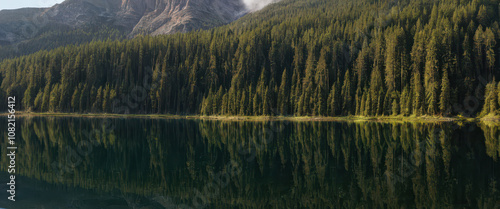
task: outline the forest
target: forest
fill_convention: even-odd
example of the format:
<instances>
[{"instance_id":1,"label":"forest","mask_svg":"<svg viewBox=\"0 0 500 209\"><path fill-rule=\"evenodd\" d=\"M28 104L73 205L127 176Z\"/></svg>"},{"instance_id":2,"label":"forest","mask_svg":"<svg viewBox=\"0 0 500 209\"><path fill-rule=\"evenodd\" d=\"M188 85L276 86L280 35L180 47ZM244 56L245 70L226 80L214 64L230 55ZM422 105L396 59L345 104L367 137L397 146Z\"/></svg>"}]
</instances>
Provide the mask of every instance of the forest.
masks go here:
<instances>
[{"instance_id":1,"label":"forest","mask_svg":"<svg viewBox=\"0 0 500 209\"><path fill-rule=\"evenodd\" d=\"M17 110L36 112L115 113L206 115L256 115L335 116L359 115L368 116L394 115L477 116L496 115L500 110L500 85L494 80L499 74L500 1L496 0L399 0L285 0L248 15L228 25L208 30L158 36L141 36L127 40L102 39L79 45L68 45L0 61L0 97L17 96ZM5 104L0 104L0 109L6 109Z\"/></svg>"}]
</instances>

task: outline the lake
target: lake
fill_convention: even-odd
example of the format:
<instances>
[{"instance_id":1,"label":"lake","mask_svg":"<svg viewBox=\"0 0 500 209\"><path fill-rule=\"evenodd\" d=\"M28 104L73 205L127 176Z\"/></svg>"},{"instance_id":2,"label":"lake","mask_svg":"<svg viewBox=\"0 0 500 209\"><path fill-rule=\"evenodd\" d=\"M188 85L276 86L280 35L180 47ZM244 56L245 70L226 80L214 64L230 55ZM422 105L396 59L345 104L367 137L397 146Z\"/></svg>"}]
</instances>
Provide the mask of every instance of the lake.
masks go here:
<instances>
[{"instance_id":1,"label":"lake","mask_svg":"<svg viewBox=\"0 0 500 209\"><path fill-rule=\"evenodd\" d=\"M419 123L335 122L310 122L270 121L264 122L152 119L47 117L22 117L17 120L17 174L16 203L7 202L7 160L7 131L2 128L0 188L3 193L0 208L90 208L135 208L142 209L165 208L500 208L500 162L500 127L492 124ZM0 127L6 127L8 122L4 119L0 121Z\"/></svg>"}]
</instances>

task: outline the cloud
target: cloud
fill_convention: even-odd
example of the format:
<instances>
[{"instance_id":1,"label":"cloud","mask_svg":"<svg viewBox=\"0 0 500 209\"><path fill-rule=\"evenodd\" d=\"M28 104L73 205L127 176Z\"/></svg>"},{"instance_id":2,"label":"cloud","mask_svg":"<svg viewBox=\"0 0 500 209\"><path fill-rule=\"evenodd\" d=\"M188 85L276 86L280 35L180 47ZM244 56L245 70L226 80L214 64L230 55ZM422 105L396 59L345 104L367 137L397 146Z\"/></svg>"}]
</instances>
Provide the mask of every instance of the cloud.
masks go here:
<instances>
[{"instance_id":1,"label":"cloud","mask_svg":"<svg viewBox=\"0 0 500 209\"><path fill-rule=\"evenodd\" d=\"M243 0L244 3L249 11L256 11L261 9L268 5L268 4L277 2L279 0Z\"/></svg>"}]
</instances>

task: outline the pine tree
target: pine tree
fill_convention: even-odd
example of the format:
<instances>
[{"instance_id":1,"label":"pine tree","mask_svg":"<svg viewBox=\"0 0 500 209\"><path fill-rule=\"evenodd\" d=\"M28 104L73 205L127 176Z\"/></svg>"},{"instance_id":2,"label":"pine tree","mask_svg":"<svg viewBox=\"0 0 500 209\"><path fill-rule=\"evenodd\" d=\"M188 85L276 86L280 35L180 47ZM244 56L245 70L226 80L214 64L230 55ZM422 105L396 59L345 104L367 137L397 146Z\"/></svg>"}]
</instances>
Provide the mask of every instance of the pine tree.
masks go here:
<instances>
[{"instance_id":1,"label":"pine tree","mask_svg":"<svg viewBox=\"0 0 500 209\"><path fill-rule=\"evenodd\" d=\"M59 93L59 84L55 84L52 89L50 95L50 102L49 111L53 112L57 112L59 103L60 96Z\"/></svg>"},{"instance_id":2,"label":"pine tree","mask_svg":"<svg viewBox=\"0 0 500 209\"><path fill-rule=\"evenodd\" d=\"M161 65L158 60L154 68L152 76L151 87L151 91L149 92L149 96L152 104L151 105L153 112L160 113L160 103L159 90L161 87L161 83L162 75Z\"/></svg>"},{"instance_id":3,"label":"pine tree","mask_svg":"<svg viewBox=\"0 0 500 209\"><path fill-rule=\"evenodd\" d=\"M79 103L80 108L79 109L83 112L88 111L87 106L88 108L87 101L91 100L90 99L89 92L90 90L87 84L85 84L82 88L80 94L80 100L79 98L80 104Z\"/></svg>"},{"instance_id":4,"label":"pine tree","mask_svg":"<svg viewBox=\"0 0 500 209\"><path fill-rule=\"evenodd\" d=\"M450 96L451 98L450 91L450 85L449 81L448 74L447 70L444 70L443 76L441 84L440 106L440 109L441 113L445 115L449 114L448 108L449 109L450 107Z\"/></svg>"},{"instance_id":5,"label":"pine tree","mask_svg":"<svg viewBox=\"0 0 500 209\"><path fill-rule=\"evenodd\" d=\"M314 103L312 102L314 98L313 96L314 94L315 84L314 80L316 65L315 51L314 46L311 46L308 51L308 57L306 63L305 75L303 81L303 91L301 96L302 110L301 112L305 114L313 112L313 109Z\"/></svg>"},{"instance_id":6,"label":"pine tree","mask_svg":"<svg viewBox=\"0 0 500 209\"><path fill-rule=\"evenodd\" d=\"M278 100L279 112L281 115L287 115L288 113L288 106L289 106L288 102L288 98L289 92L288 90L289 88L287 84L287 71L286 68L283 72L281 80L281 83L278 96Z\"/></svg>"},{"instance_id":7,"label":"pine tree","mask_svg":"<svg viewBox=\"0 0 500 209\"><path fill-rule=\"evenodd\" d=\"M264 91L262 103L263 103L262 108L262 115L271 115L271 108L269 103L270 99L269 93L270 95L269 87L266 87L265 91Z\"/></svg>"},{"instance_id":8,"label":"pine tree","mask_svg":"<svg viewBox=\"0 0 500 209\"><path fill-rule=\"evenodd\" d=\"M366 116L373 115L373 111L372 108L373 107L371 98L373 98L369 95L369 91L367 91L366 94L365 110L364 115Z\"/></svg>"},{"instance_id":9,"label":"pine tree","mask_svg":"<svg viewBox=\"0 0 500 209\"><path fill-rule=\"evenodd\" d=\"M386 58L385 63L385 82L388 89L388 91L395 91L396 89L396 69L398 68L397 64L398 60L397 61L398 56L397 51L397 37L395 37L391 32L386 38L386 50L385 54Z\"/></svg>"},{"instance_id":10,"label":"pine tree","mask_svg":"<svg viewBox=\"0 0 500 209\"><path fill-rule=\"evenodd\" d=\"M409 92L410 90L408 84L403 90L401 94L400 103L400 109L401 113L403 116L407 116L410 115L412 109L411 104L412 106L412 97L411 97Z\"/></svg>"},{"instance_id":11,"label":"pine tree","mask_svg":"<svg viewBox=\"0 0 500 209\"><path fill-rule=\"evenodd\" d=\"M496 89L496 84L494 81L493 83L489 83L486 85L485 94L485 99L484 103L480 116L485 116L491 113L495 113L496 109L496 97L492 96L496 94L494 92Z\"/></svg>"},{"instance_id":12,"label":"pine tree","mask_svg":"<svg viewBox=\"0 0 500 209\"><path fill-rule=\"evenodd\" d=\"M362 109L361 105L362 101L361 103L362 97L361 93L361 89L358 85L357 91L356 89L355 102L356 106L355 111L355 115L361 115L360 112L361 114L361 109Z\"/></svg>"},{"instance_id":13,"label":"pine tree","mask_svg":"<svg viewBox=\"0 0 500 209\"><path fill-rule=\"evenodd\" d=\"M371 106L366 108L370 110L369 116L370 115L377 115L382 114L382 99L385 94L383 94L383 83L380 70L376 69L372 72L371 79L369 93L370 93L370 97L369 102L365 105L369 105Z\"/></svg>"},{"instance_id":14,"label":"pine tree","mask_svg":"<svg viewBox=\"0 0 500 209\"><path fill-rule=\"evenodd\" d=\"M490 18L487 9L485 5L481 5L477 14L477 18L480 24L484 26L488 25L489 24L489 20Z\"/></svg>"},{"instance_id":15,"label":"pine tree","mask_svg":"<svg viewBox=\"0 0 500 209\"><path fill-rule=\"evenodd\" d=\"M202 102L202 106L200 111L202 115L211 115L212 113L212 103L213 94L212 89L209 89L209 92L207 96L205 97L204 98Z\"/></svg>"},{"instance_id":16,"label":"pine tree","mask_svg":"<svg viewBox=\"0 0 500 209\"><path fill-rule=\"evenodd\" d=\"M34 108L37 112L38 111L40 110L42 106L43 92L40 90L35 98L34 103Z\"/></svg>"},{"instance_id":17,"label":"pine tree","mask_svg":"<svg viewBox=\"0 0 500 209\"><path fill-rule=\"evenodd\" d=\"M86 106L89 107L90 111L90 112L94 112L98 111L94 108L98 105L94 105L97 101L97 90L95 86L90 87L89 98L86 102ZM132 106L130 106L130 108L135 108Z\"/></svg>"},{"instance_id":18,"label":"pine tree","mask_svg":"<svg viewBox=\"0 0 500 209\"><path fill-rule=\"evenodd\" d=\"M217 91L216 101L213 101L213 106L212 104L213 109L212 112L217 115L221 115L223 114L222 110L223 104L223 97L225 93L225 91L222 86L220 86L218 92ZM253 108L251 106L251 89L250 90L248 93L248 102L249 106L247 109L248 115L251 115L251 112Z\"/></svg>"},{"instance_id":19,"label":"pine tree","mask_svg":"<svg viewBox=\"0 0 500 209\"><path fill-rule=\"evenodd\" d=\"M50 98L51 92L50 84L47 84L44 88L43 100L42 105L41 111L49 111L50 102Z\"/></svg>"},{"instance_id":20,"label":"pine tree","mask_svg":"<svg viewBox=\"0 0 500 209\"><path fill-rule=\"evenodd\" d=\"M399 113L400 108L400 104L398 103L398 99L400 99L396 96L392 96L395 97L392 100L392 115L398 115ZM395 92L394 94L396 94Z\"/></svg>"},{"instance_id":21,"label":"pine tree","mask_svg":"<svg viewBox=\"0 0 500 209\"><path fill-rule=\"evenodd\" d=\"M385 96L383 99L383 103L382 108L383 108L382 113L382 115L392 115L393 101L394 100L393 98L394 92L390 91L385 91L387 92L383 92Z\"/></svg>"},{"instance_id":22,"label":"pine tree","mask_svg":"<svg viewBox=\"0 0 500 209\"><path fill-rule=\"evenodd\" d=\"M490 97L490 106L489 104L490 109L490 113L496 114L498 111L498 105L497 101L498 101L497 95L498 95L496 91L496 83L493 79L493 82L491 84L491 89L489 97Z\"/></svg>"},{"instance_id":23,"label":"pine tree","mask_svg":"<svg viewBox=\"0 0 500 209\"><path fill-rule=\"evenodd\" d=\"M376 112L376 115L383 115L385 111L385 110L384 90L379 88L377 96L378 94L377 100L373 102L376 102L376 106L377 108L375 112Z\"/></svg>"},{"instance_id":24,"label":"pine tree","mask_svg":"<svg viewBox=\"0 0 500 209\"><path fill-rule=\"evenodd\" d=\"M226 92L223 97L222 101L222 105L220 113L221 115L225 115L228 114L228 93Z\"/></svg>"},{"instance_id":25,"label":"pine tree","mask_svg":"<svg viewBox=\"0 0 500 209\"><path fill-rule=\"evenodd\" d=\"M103 91L102 104L102 108L103 112L108 112L110 111L109 107L110 93L110 86L108 85L106 85L105 89Z\"/></svg>"},{"instance_id":26,"label":"pine tree","mask_svg":"<svg viewBox=\"0 0 500 209\"><path fill-rule=\"evenodd\" d=\"M102 107L103 91L102 86L100 86L97 91L95 96L95 100L93 104L93 108L92 108L94 112L100 112Z\"/></svg>"},{"instance_id":27,"label":"pine tree","mask_svg":"<svg viewBox=\"0 0 500 209\"><path fill-rule=\"evenodd\" d=\"M437 75L439 67L438 64L438 47L437 40L438 38L436 32L432 36L428 46L427 51L425 69L424 80L424 84L426 95L427 113L431 114L435 114L438 106L437 105L438 101L437 96L438 83L437 82Z\"/></svg>"},{"instance_id":28,"label":"pine tree","mask_svg":"<svg viewBox=\"0 0 500 209\"><path fill-rule=\"evenodd\" d=\"M300 74L299 69L295 69L293 74L292 77L291 96L290 100L292 111L295 115L296 114L298 113L300 108L299 105L300 99L301 97L302 87L301 83L302 85L301 79L302 81Z\"/></svg>"},{"instance_id":29,"label":"pine tree","mask_svg":"<svg viewBox=\"0 0 500 209\"><path fill-rule=\"evenodd\" d=\"M344 115L348 115L352 114L352 107L353 103L352 94L352 86L350 82L351 79L350 76L349 70L347 70L345 75L344 78L344 83L342 87L342 91L341 93L343 100L343 113Z\"/></svg>"},{"instance_id":30,"label":"pine tree","mask_svg":"<svg viewBox=\"0 0 500 209\"><path fill-rule=\"evenodd\" d=\"M495 66L496 58L494 47L495 48L497 43L496 42L495 35L490 28L487 28L484 34L484 42L485 46L486 58L487 67L489 72L488 72L490 76L493 75L494 70Z\"/></svg>"},{"instance_id":31,"label":"pine tree","mask_svg":"<svg viewBox=\"0 0 500 209\"><path fill-rule=\"evenodd\" d=\"M316 99L315 104L316 115L324 115L327 109L324 100L327 96L328 92L329 78L328 69L327 58L329 54L329 49L325 47L321 50L321 54L316 67L315 81L316 87L315 94L314 98Z\"/></svg>"},{"instance_id":32,"label":"pine tree","mask_svg":"<svg viewBox=\"0 0 500 209\"><path fill-rule=\"evenodd\" d=\"M357 86L361 88L364 88L367 78L368 69L369 57L369 51L365 48L363 48L361 52L360 52L356 61L355 70L355 74L356 72L358 80L357 82ZM364 44L368 45L367 44L367 40L366 39Z\"/></svg>"},{"instance_id":33,"label":"pine tree","mask_svg":"<svg viewBox=\"0 0 500 209\"><path fill-rule=\"evenodd\" d=\"M475 34L474 37L474 57L476 68L478 68L478 71L482 73L484 73L485 70L484 65L484 59L485 55L484 42L483 27L480 25L477 29Z\"/></svg>"},{"instance_id":34,"label":"pine tree","mask_svg":"<svg viewBox=\"0 0 500 209\"><path fill-rule=\"evenodd\" d=\"M362 95L360 103L360 107L358 111L357 115L362 115L360 116L366 115L366 101L367 95L366 97L366 93L365 91Z\"/></svg>"},{"instance_id":35,"label":"pine tree","mask_svg":"<svg viewBox=\"0 0 500 209\"><path fill-rule=\"evenodd\" d=\"M244 88L241 93L240 106L239 111L239 115L247 115L246 106L247 108L247 94Z\"/></svg>"},{"instance_id":36,"label":"pine tree","mask_svg":"<svg viewBox=\"0 0 500 209\"><path fill-rule=\"evenodd\" d=\"M216 88L217 85L219 85L219 79L218 72L219 66L218 68L217 54L216 47L217 45L214 38L214 40L211 42L209 51L210 51L209 67L207 71L208 86L211 88Z\"/></svg>"},{"instance_id":37,"label":"pine tree","mask_svg":"<svg viewBox=\"0 0 500 209\"><path fill-rule=\"evenodd\" d=\"M475 75L472 56L473 54L472 48L469 37L466 33L462 46L463 51L462 58L462 70L464 73L465 78L463 79L469 81L473 79ZM469 96L473 94L474 87L470 85L466 85L468 84L468 82L464 82L461 86L462 86L462 91L465 93L463 94Z\"/></svg>"},{"instance_id":38,"label":"pine tree","mask_svg":"<svg viewBox=\"0 0 500 209\"><path fill-rule=\"evenodd\" d=\"M31 109L34 105L34 100L36 96L35 88L33 83L30 83L30 84L24 93L23 102L24 108L27 109Z\"/></svg>"},{"instance_id":39,"label":"pine tree","mask_svg":"<svg viewBox=\"0 0 500 209\"><path fill-rule=\"evenodd\" d=\"M259 97L257 93L255 93L253 99L253 115L258 115L262 114L260 112L259 103L260 105L259 101Z\"/></svg>"},{"instance_id":40,"label":"pine tree","mask_svg":"<svg viewBox=\"0 0 500 209\"><path fill-rule=\"evenodd\" d=\"M331 88L327 101L327 110L329 115L331 116L335 116L337 115L338 105L338 101L336 98L336 83L334 83Z\"/></svg>"},{"instance_id":41,"label":"pine tree","mask_svg":"<svg viewBox=\"0 0 500 209\"><path fill-rule=\"evenodd\" d=\"M196 58L191 68L189 75L189 79L188 81L190 86L189 91L188 99L189 103L187 108L189 109L187 110L192 110L196 109L195 104L196 106L196 94L198 86L198 75L197 77L198 71L198 58Z\"/></svg>"},{"instance_id":42,"label":"pine tree","mask_svg":"<svg viewBox=\"0 0 500 209\"><path fill-rule=\"evenodd\" d=\"M111 112L115 112L115 108L113 104L115 104L117 95L117 93L115 89L111 89L109 95L110 106L111 106L110 110Z\"/></svg>"},{"instance_id":43,"label":"pine tree","mask_svg":"<svg viewBox=\"0 0 500 209\"><path fill-rule=\"evenodd\" d=\"M75 90L72 96L71 102L71 106L73 110L73 111L80 112L80 102L81 92L80 94L81 83Z\"/></svg>"}]
</instances>

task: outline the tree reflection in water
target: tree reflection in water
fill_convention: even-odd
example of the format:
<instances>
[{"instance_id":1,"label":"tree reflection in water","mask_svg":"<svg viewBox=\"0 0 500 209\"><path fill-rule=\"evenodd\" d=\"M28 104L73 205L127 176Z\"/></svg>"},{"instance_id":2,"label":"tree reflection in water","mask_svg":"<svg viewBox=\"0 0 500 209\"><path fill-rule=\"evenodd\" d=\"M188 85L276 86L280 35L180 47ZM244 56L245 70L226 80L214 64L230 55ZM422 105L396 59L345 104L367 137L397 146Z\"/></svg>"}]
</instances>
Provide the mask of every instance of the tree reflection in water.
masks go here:
<instances>
[{"instance_id":1,"label":"tree reflection in water","mask_svg":"<svg viewBox=\"0 0 500 209\"><path fill-rule=\"evenodd\" d=\"M499 208L498 182L500 175L498 158L500 154L500 125L483 123L478 126L470 124L457 128L451 124L391 123L285 122L279 121L259 122L141 119L111 119L32 117L18 119L18 145L21 149L18 155L19 172L24 182L32 182L19 189L29 192L20 207L42 206L50 208L60 208L76 202L83 208L138 208L193 207L194 202L210 208L435 208ZM60 177L53 162L66 167ZM0 166L1 170L6 172L7 159L2 157ZM104 130L104 119L113 124L113 129ZM84 130L103 130L93 132L91 141ZM2 156L6 148L5 140L1 140ZM82 141L92 142L91 146L82 146ZM45 194L59 194L56 198ZM0 126L6 126L5 121L0 121ZM3 128L2 137L7 136ZM200 200L200 193L206 199Z\"/></svg>"}]
</instances>

